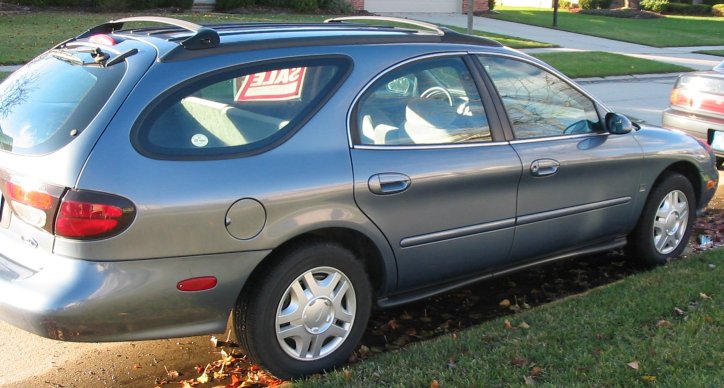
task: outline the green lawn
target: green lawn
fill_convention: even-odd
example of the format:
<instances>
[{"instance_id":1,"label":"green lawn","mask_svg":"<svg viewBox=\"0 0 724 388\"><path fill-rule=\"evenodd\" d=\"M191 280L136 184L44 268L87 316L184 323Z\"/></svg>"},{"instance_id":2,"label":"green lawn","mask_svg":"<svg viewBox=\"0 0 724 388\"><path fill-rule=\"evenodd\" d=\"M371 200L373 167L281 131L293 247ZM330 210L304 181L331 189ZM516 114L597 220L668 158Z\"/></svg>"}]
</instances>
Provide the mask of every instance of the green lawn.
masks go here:
<instances>
[{"instance_id":1,"label":"green lawn","mask_svg":"<svg viewBox=\"0 0 724 388\"><path fill-rule=\"evenodd\" d=\"M466 387L523 386L534 383L552 387L643 387L650 386L683 387L714 387L724 385L724 371L722 353L724 342L724 250L720 249L672 263L587 292L510 316L499 318L469 329L448 334L433 340L416 343L398 350L372 357L347 369L295 383L299 387L377 386L392 387Z\"/></svg>"},{"instance_id":2,"label":"green lawn","mask_svg":"<svg viewBox=\"0 0 724 388\"><path fill-rule=\"evenodd\" d=\"M699 51L696 51L695 53L712 55L724 57L724 50L703 50Z\"/></svg>"},{"instance_id":3,"label":"green lawn","mask_svg":"<svg viewBox=\"0 0 724 388\"><path fill-rule=\"evenodd\" d=\"M620 75L668 73L693 71L693 69L681 66L617 54L602 52L564 52L560 53L541 53L532 55L548 63L563 73L572 78L613 76Z\"/></svg>"},{"instance_id":4,"label":"green lawn","mask_svg":"<svg viewBox=\"0 0 724 388\"><path fill-rule=\"evenodd\" d=\"M724 45L724 17L668 16L656 19L629 19L570 13L565 11L560 11L558 18L558 28L567 31L658 47L677 46L691 46ZM552 25L552 9L495 7L501 13L489 17L527 24L549 27Z\"/></svg>"},{"instance_id":5,"label":"green lawn","mask_svg":"<svg viewBox=\"0 0 724 388\"><path fill-rule=\"evenodd\" d=\"M56 44L68 38L76 36L89 28L106 21L132 15L128 14L82 13L76 12L36 12L24 14L0 15L0 65L24 63ZM225 15L173 14L172 17L189 20L199 23L220 23L238 21L322 21L333 16L327 15L299 15L295 14L245 15Z\"/></svg>"}]
</instances>

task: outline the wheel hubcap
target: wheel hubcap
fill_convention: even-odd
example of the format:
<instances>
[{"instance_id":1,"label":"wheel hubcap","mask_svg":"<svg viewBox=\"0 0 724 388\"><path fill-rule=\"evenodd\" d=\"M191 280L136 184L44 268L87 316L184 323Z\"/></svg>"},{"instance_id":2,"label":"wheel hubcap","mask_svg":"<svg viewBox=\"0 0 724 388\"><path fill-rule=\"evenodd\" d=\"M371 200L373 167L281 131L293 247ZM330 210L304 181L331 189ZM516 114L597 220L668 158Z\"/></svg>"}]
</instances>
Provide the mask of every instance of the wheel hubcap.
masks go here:
<instances>
[{"instance_id":1,"label":"wheel hubcap","mask_svg":"<svg viewBox=\"0 0 724 388\"><path fill-rule=\"evenodd\" d=\"M687 228L689 215L689 208L687 199L684 193L678 190L674 190L665 196L661 202L654 218L653 229L653 240L656 250L661 254L668 254L674 251L681 243Z\"/></svg>"},{"instance_id":2,"label":"wheel hubcap","mask_svg":"<svg viewBox=\"0 0 724 388\"><path fill-rule=\"evenodd\" d=\"M343 272L331 267L318 267L303 273L288 286L282 297L276 313L275 326L277 341L286 354L297 360L312 361L320 359L332 353L344 343L352 328L356 312L356 299L353 285Z\"/></svg>"}]
</instances>

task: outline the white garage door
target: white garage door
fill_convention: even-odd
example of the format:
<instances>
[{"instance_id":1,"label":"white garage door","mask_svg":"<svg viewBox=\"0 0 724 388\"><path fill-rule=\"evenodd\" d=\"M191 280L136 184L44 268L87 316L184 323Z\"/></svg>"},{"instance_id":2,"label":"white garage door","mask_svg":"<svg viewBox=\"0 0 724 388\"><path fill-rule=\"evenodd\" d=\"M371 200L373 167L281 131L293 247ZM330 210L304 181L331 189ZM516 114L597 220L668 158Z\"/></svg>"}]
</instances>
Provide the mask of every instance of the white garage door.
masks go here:
<instances>
[{"instance_id":1,"label":"white garage door","mask_svg":"<svg viewBox=\"0 0 724 388\"><path fill-rule=\"evenodd\" d=\"M445 12L449 13L454 12L460 13L462 10L462 0L365 0L364 7L367 11L374 12Z\"/></svg>"}]
</instances>

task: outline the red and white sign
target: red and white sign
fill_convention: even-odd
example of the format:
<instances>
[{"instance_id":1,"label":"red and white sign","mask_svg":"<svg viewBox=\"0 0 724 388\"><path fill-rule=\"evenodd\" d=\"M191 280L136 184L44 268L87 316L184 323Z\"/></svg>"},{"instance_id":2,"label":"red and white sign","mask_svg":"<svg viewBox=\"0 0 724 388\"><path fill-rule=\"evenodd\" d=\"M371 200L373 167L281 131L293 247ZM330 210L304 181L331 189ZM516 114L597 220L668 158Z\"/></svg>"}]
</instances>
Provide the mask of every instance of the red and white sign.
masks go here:
<instances>
[{"instance_id":1,"label":"red and white sign","mask_svg":"<svg viewBox=\"0 0 724 388\"><path fill-rule=\"evenodd\" d=\"M272 70L249 75L234 79L235 96L235 100L240 102L245 101L282 101L296 99L301 96L306 70L305 66L297 68L293 68Z\"/></svg>"}]
</instances>

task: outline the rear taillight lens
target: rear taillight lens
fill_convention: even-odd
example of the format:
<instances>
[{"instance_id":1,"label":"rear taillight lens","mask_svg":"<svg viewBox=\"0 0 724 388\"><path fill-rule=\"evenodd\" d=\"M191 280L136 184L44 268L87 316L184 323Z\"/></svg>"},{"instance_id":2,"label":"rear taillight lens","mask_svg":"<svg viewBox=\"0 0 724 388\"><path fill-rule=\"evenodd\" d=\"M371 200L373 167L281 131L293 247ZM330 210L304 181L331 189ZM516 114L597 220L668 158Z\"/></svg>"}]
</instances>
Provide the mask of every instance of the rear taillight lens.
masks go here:
<instances>
[{"instance_id":1,"label":"rear taillight lens","mask_svg":"<svg viewBox=\"0 0 724 388\"><path fill-rule=\"evenodd\" d=\"M52 233L52 223L60 196L61 196L65 188L40 183L27 180L22 180L2 179L2 190L6 200L16 216L23 221L33 226L40 228Z\"/></svg>"},{"instance_id":2,"label":"rear taillight lens","mask_svg":"<svg viewBox=\"0 0 724 388\"><path fill-rule=\"evenodd\" d=\"M133 220L135 216L135 206L128 200L118 196L102 193L85 191L69 190L63 198L55 223L55 235L75 239L93 239L109 237L121 233Z\"/></svg>"},{"instance_id":3,"label":"rear taillight lens","mask_svg":"<svg viewBox=\"0 0 724 388\"><path fill-rule=\"evenodd\" d=\"M679 88L675 88L671 94L670 101L673 106L677 106L692 109L716 113L719 114L724 114L724 96L714 94Z\"/></svg>"},{"instance_id":4,"label":"rear taillight lens","mask_svg":"<svg viewBox=\"0 0 724 388\"><path fill-rule=\"evenodd\" d=\"M104 238L119 234L127 228L134 219L136 210L132 202L120 196L98 192L67 189L63 187L40 183L5 174L0 170L0 187L5 198L14 215L27 224L40 228L61 237L84 240Z\"/></svg>"}]
</instances>

